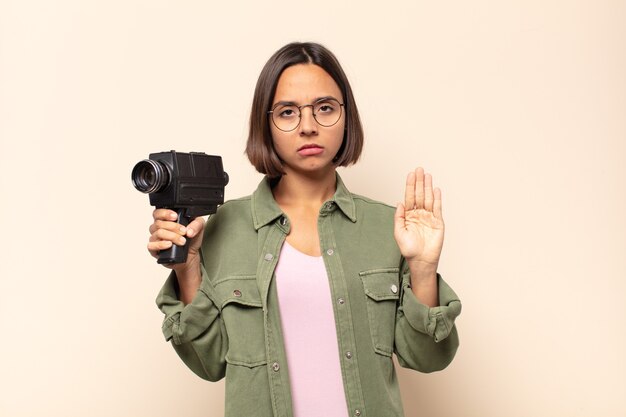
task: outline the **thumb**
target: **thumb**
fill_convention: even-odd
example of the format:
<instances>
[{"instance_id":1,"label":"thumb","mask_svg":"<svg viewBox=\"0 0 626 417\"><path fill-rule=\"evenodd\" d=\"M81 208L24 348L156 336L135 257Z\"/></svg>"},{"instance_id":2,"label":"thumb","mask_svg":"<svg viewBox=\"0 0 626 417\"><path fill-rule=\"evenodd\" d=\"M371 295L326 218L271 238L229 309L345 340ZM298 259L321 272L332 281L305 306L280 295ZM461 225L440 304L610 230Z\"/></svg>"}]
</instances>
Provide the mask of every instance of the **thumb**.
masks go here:
<instances>
[{"instance_id":1,"label":"thumb","mask_svg":"<svg viewBox=\"0 0 626 417\"><path fill-rule=\"evenodd\" d=\"M196 218L187 226L187 237L192 238L193 238L199 235L202 235L204 230L205 220L201 217L200 216Z\"/></svg>"},{"instance_id":2,"label":"thumb","mask_svg":"<svg viewBox=\"0 0 626 417\"><path fill-rule=\"evenodd\" d=\"M397 204L396 210L394 216L394 232L397 233L401 232L405 227L405 209L404 204L400 202L400 203Z\"/></svg>"}]
</instances>

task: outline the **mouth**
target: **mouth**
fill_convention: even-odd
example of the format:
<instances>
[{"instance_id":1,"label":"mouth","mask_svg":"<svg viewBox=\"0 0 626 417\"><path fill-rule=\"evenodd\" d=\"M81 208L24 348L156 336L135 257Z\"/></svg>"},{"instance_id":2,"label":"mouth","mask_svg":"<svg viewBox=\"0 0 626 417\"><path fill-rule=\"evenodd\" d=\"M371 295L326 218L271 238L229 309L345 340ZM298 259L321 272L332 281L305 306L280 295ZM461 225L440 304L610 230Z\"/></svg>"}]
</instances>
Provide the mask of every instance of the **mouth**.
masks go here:
<instances>
[{"instance_id":1,"label":"mouth","mask_svg":"<svg viewBox=\"0 0 626 417\"><path fill-rule=\"evenodd\" d=\"M297 151L300 151L306 149L313 149L317 148L319 149L323 149L323 147L319 145L315 144L306 144L299 148Z\"/></svg>"},{"instance_id":2,"label":"mouth","mask_svg":"<svg viewBox=\"0 0 626 417\"><path fill-rule=\"evenodd\" d=\"M315 144L306 144L299 148L298 147L297 153L301 155L302 156L308 156L317 155L323 152L324 148L322 146Z\"/></svg>"}]
</instances>

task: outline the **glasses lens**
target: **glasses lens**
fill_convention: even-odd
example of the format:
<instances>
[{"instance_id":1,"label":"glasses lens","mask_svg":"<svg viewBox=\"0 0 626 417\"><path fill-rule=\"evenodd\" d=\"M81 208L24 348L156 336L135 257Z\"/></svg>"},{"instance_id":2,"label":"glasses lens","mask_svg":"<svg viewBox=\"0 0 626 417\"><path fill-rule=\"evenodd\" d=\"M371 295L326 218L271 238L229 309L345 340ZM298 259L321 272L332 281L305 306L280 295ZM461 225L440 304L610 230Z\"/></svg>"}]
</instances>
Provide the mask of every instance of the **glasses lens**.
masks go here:
<instances>
[{"instance_id":1,"label":"glasses lens","mask_svg":"<svg viewBox=\"0 0 626 417\"><path fill-rule=\"evenodd\" d=\"M314 114L315 118L320 125L327 127L331 126L335 124L339 121L342 112L342 108L340 104L337 100L333 99L327 99L325 100L319 101L314 104Z\"/></svg>"},{"instance_id":2,"label":"glasses lens","mask_svg":"<svg viewBox=\"0 0 626 417\"><path fill-rule=\"evenodd\" d=\"M272 115L272 119L277 128L284 131L290 131L294 129L298 126L300 119L300 115L298 107L294 105L281 105L276 106L273 110Z\"/></svg>"}]
</instances>

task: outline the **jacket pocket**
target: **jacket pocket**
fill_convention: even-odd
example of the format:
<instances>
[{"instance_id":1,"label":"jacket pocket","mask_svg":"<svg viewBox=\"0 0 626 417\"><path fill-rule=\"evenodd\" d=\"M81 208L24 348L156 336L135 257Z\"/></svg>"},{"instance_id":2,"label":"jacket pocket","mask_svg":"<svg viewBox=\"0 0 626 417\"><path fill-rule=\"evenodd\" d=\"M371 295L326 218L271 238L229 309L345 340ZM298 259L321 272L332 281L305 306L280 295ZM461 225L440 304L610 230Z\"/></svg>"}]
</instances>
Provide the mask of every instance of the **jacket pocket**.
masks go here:
<instances>
[{"instance_id":1,"label":"jacket pocket","mask_svg":"<svg viewBox=\"0 0 626 417\"><path fill-rule=\"evenodd\" d=\"M220 307L222 318L228 338L228 350L226 356L226 360L229 364L255 367L266 363L264 325L262 303L255 276L237 276L226 278L214 283L215 290L222 303Z\"/></svg>"},{"instance_id":2,"label":"jacket pocket","mask_svg":"<svg viewBox=\"0 0 626 417\"><path fill-rule=\"evenodd\" d=\"M391 356L393 352L395 329L396 312L398 303L400 290L399 279L399 268L379 268L360 272L359 274L362 281L366 299L368 318L374 350L379 354L386 356Z\"/></svg>"}]
</instances>

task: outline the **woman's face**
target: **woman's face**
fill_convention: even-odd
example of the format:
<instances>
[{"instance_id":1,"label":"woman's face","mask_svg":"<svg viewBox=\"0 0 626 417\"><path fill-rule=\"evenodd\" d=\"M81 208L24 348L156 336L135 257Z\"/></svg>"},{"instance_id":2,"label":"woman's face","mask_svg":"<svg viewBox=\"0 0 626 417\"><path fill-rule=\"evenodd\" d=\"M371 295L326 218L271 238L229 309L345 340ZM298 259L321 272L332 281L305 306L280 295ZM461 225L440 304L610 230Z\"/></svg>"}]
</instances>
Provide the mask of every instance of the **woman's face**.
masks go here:
<instances>
[{"instance_id":1,"label":"woman's face","mask_svg":"<svg viewBox=\"0 0 626 417\"><path fill-rule=\"evenodd\" d=\"M297 115L294 119L294 106L300 106L318 103L316 112L321 123L334 112L341 112L340 118L334 125L326 127L319 124L313 117L313 107L309 106L300 108L301 118L297 127L293 130L286 132L277 128L275 124L270 120L270 124L274 147L283 164L286 173L293 172L305 174L322 173L327 170L334 170L333 159L338 152L342 144L345 128L345 111L337 106L333 106L331 100L319 101L324 98L334 98L339 103L343 103L343 97L339 87L329 74L319 66L312 64L298 64L285 69L279 78L272 106L275 112L271 117L280 118L288 124L290 119L297 123Z\"/></svg>"}]
</instances>

